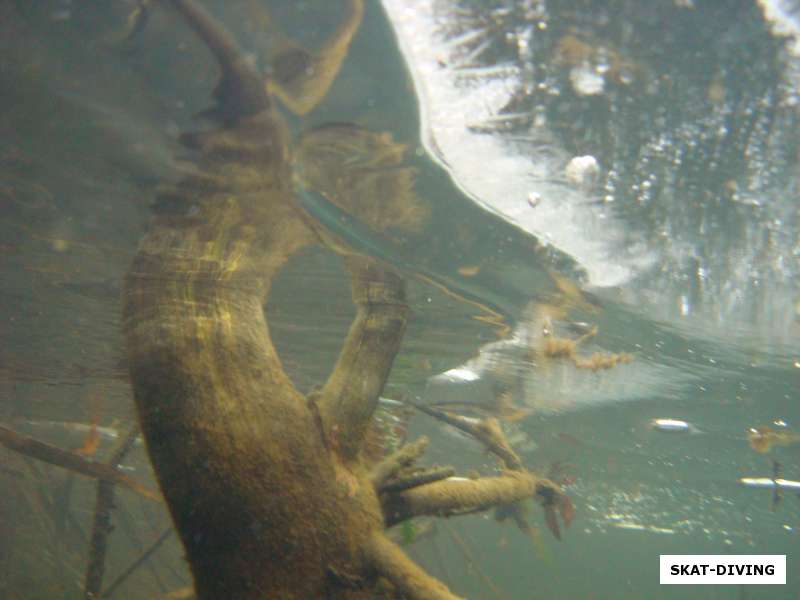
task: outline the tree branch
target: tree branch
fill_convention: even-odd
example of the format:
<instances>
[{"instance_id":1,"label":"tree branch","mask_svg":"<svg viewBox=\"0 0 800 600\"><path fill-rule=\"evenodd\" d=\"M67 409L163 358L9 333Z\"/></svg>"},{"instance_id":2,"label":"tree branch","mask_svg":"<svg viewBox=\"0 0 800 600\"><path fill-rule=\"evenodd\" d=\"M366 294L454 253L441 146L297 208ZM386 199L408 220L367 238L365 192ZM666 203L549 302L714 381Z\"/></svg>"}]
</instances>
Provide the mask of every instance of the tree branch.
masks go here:
<instances>
[{"instance_id":1,"label":"tree branch","mask_svg":"<svg viewBox=\"0 0 800 600\"><path fill-rule=\"evenodd\" d=\"M268 82L268 90L280 98L283 103L295 114L304 115L314 109L325 96L335 78L348 51L351 40L359 28L364 12L363 0L349 0L342 24L325 44L312 54L293 43L286 43L284 47L272 61L273 76ZM296 70L296 66L302 66L302 70Z\"/></svg>"},{"instance_id":2,"label":"tree branch","mask_svg":"<svg viewBox=\"0 0 800 600\"><path fill-rule=\"evenodd\" d=\"M320 393L318 405L327 436L345 459L352 459L360 449L367 429L399 348L405 329L408 308L405 302L405 284L398 274L374 259L358 256L350 256L346 260L352 279L353 300L357 307L357 314L345 341L334 370Z\"/></svg>"},{"instance_id":3,"label":"tree branch","mask_svg":"<svg viewBox=\"0 0 800 600\"><path fill-rule=\"evenodd\" d=\"M155 491L150 489L106 464L87 460L78 455L18 433L0 424L0 444L11 450L38 460L90 477L117 483L132 490L142 496L151 500L160 501L162 497Z\"/></svg>"},{"instance_id":4,"label":"tree branch","mask_svg":"<svg viewBox=\"0 0 800 600\"><path fill-rule=\"evenodd\" d=\"M442 410L420 404L409 402L416 409L460 430L484 444L487 450L501 459L508 470L522 470L522 462L506 439L496 418L472 419L459 415L452 414Z\"/></svg>"},{"instance_id":5,"label":"tree branch","mask_svg":"<svg viewBox=\"0 0 800 600\"><path fill-rule=\"evenodd\" d=\"M100 597L100 592L105 571L105 563L108 543L108 539L113 529L111 514L114 508L115 484L111 481L104 479L98 481L88 564L85 578L84 593L86 600L92 600ZM134 426L130 430L120 445L112 454L106 465L116 471L132 447L139 434L138 427Z\"/></svg>"},{"instance_id":6,"label":"tree branch","mask_svg":"<svg viewBox=\"0 0 800 600\"><path fill-rule=\"evenodd\" d=\"M386 578L393 584L406 600L459 600L459 597L451 593L444 584L429 575L413 561L409 559L401 549L382 534L375 534L370 539L365 549L366 557L368 561L378 574Z\"/></svg>"},{"instance_id":7,"label":"tree branch","mask_svg":"<svg viewBox=\"0 0 800 600\"><path fill-rule=\"evenodd\" d=\"M110 598L115 590L140 566L146 562L170 536L174 533L174 529L170 526L165 529L152 545L148 548L107 587L101 594L100 598Z\"/></svg>"},{"instance_id":8,"label":"tree branch","mask_svg":"<svg viewBox=\"0 0 800 600\"><path fill-rule=\"evenodd\" d=\"M387 495L384 499L384 512L387 528L411 517L422 515L452 516L485 510L497 505L508 504L533 497L537 492L537 486L550 484L526 471L513 471L498 477L486 477L475 479L451 478L401 492Z\"/></svg>"},{"instance_id":9,"label":"tree branch","mask_svg":"<svg viewBox=\"0 0 800 600\"><path fill-rule=\"evenodd\" d=\"M378 491L383 485L387 481L403 468L411 465L422 455L427 447L429 440L426 436L422 436L411 444L407 444L375 465L370 474L370 478L374 488Z\"/></svg>"},{"instance_id":10,"label":"tree branch","mask_svg":"<svg viewBox=\"0 0 800 600\"><path fill-rule=\"evenodd\" d=\"M229 32L199 4L193 0L171 0L171 3L215 57L221 70L221 79L214 93L218 106L206 113L227 122L258 114L270 107L270 102L262 81L262 77L244 55Z\"/></svg>"}]
</instances>

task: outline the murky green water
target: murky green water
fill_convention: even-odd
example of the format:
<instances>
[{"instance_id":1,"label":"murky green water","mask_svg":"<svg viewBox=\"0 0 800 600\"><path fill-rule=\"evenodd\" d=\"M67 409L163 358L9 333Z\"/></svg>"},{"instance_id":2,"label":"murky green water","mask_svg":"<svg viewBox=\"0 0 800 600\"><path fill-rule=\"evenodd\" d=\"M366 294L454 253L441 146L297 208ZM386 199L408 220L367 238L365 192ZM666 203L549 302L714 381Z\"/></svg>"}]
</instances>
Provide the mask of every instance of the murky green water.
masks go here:
<instances>
[{"instance_id":1,"label":"murky green water","mask_svg":"<svg viewBox=\"0 0 800 600\"><path fill-rule=\"evenodd\" d=\"M546 473L556 465L578 515L559 543L549 534L538 507L530 510L545 545L537 547L513 526L483 514L440 521L434 537L413 543L407 551L458 594L471 598L795 598L800 501L796 493L744 487L741 477L800 479L800 443L755 452L747 438L750 428L767 427L787 441L800 430L800 213L797 192L797 58L786 20L767 20L758 2L499 2L385 0L371 3L342 72L322 105L305 119L286 115L294 132L342 121L389 132L408 147L418 195L429 206L429 219L418 231L383 235L309 195L305 209L357 251L385 259L408 277L413 318L384 397L453 403L470 416L486 409L500 387L524 416L503 425L529 468ZM85 449L93 423L99 426L98 458L106 457L135 421L120 323L121 282L147 224L157 185L180 177L180 133L198 125L193 116L207 107L217 73L205 51L170 11L156 6L144 28L127 44L114 41L134 2L0 2L0 259L2 263L0 346L1 424L68 450ZM0 598L81 598L96 485L2 449L0 516ZM282 361L300 389L307 391L325 380L353 315L347 277L337 256L316 248L293 259L277 281L266 311ZM787 586L658 586L659 554L787 554ZM106 587L171 526L166 508L119 490L106 571ZM159 598L190 583L179 542L172 536L114 592L113 598ZM476 443L417 415L397 435L426 433L433 439L427 461L489 474L498 468ZM271 23L307 45L318 45L339 22L338 2L272 3ZM275 41L263 33L258 1L230 5L207 1L259 65ZM546 356L548 338L577 339L595 326L598 333L577 348L576 361ZM143 446L137 445L123 464L132 475L155 486ZM578 368L593 355L632 354L632 362L605 369ZM651 425L658 417L686 421L691 432L661 432ZM567 167L578 156L592 156L597 167L576 176ZM579 283L585 293L568 293L566 281Z\"/></svg>"}]
</instances>

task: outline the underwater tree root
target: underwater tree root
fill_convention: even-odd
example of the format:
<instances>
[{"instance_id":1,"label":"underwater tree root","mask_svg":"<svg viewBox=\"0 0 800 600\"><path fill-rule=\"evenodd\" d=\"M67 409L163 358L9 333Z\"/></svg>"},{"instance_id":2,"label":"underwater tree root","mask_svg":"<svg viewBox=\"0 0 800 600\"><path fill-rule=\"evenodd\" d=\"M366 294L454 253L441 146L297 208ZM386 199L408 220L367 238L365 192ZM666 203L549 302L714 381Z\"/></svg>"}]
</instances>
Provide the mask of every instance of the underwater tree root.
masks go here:
<instances>
[{"instance_id":1,"label":"underwater tree root","mask_svg":"<svg viewBox=\"0 0 800 600\"><path fill-rule=\"evenodd\" d=\"M193 148L193 168L156 198L154 215L126 277L123 318L134 397L148 452L191 567L198 599L366 600L391 587L404 600L457 600L444 584L426 573L386 536L385 527L417 515L457 516L536 497L556 486L526 471L495 421L484 421L475 432L506 464L506 474L472 480L452 477L450 469L413 469L428 440L419 440L374 466L364 451L377 404L401 345L409 313L404 278L384 262L358 254L302 208L299 196L309 190L359 218L376 231L413 226L420 212L405 191L412 181L402 164L404 148L387 134L373 134L355 126L306 132L298 147L274 101L277 97L298 114L311 110L333 80L363 13L362 0L349 0L345 19L319 57L287 42L266 79L237 48L233 37L195 0L171 0L171 4L214 57L223 76L215 90L210 127L182 139ZM319 390L304 396L293 384L272 341L266 310L273 281L293 255L320 241L342 256L349 274L356 313L329 378ZM352 172L353 156L370 154L369 172Z\"/></svg>"},{"instance_id":2,"label":"underwater tree root","mask_svg":"<svg viewBox=\"0 0 800 600\"><path fill-rule=\"evenodd\" d=\"M483 444L487 451L498 457L509 473L527 473L519 457L508 442L498 420L494 418L486 418L476 421L420 404L410 403L416 409L456 428L471 436ZM570 525L574 517L574 508L570 499L555 482L541 478L535 487L535 499L544 509L546 525L556 539L561 540L561 529L556 515L560 515L566 527ZM511 518L518 527L534 544L537 548L541 545L538 533L527 521L524 507L519 500L506 503L495 503L496 508L495 517L499 521ZM400 515L408 509L402 500L392 499L400 505L392 508Z\"/></svg>"},{"instance_id":3,"label":"underwater tree root","mask_svg":"<svg viewBox=\"0 0 800 600\"><path fill-rule=\"evenodd\" d=\"M382 534L378 534L371 537L364 550L368 562L377 573L391 582L406 600L460 600L459 596L452 594L445 585L429 575L405 554L401 549Z\"/></svg>"}]
</instances>

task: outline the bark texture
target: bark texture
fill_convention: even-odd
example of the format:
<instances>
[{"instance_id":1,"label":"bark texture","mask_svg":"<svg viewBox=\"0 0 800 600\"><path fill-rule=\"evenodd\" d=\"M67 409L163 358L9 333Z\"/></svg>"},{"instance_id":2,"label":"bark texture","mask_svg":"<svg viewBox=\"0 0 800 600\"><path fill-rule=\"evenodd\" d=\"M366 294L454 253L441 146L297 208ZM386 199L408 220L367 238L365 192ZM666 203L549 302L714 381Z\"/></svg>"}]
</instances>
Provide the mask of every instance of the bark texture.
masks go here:
<instances>
[{"instance_id":1,"label":"bark texture","mask_svg":"<svg viewBox=\"0 0 800 600\"><path fill-rule=\"evenodd\" d=\"M351 253L336 235L313 221L295 200L296 186L305 186L354 215L366 214L365 223L379 231L395 222L410 227L425 214L410 194L412 173L400 167L404 148L387 137L356 128L330 128L304 135L297 148L306 168L297 170L287 129L269 94L285 95L312 88L319 99L333 79L328 72L320 83L292 87L288 73L281 71L284 80L264 83L221 26L193 0L171 0L175 8L209 48L223 72L210 115L218 125L212 130L183 137L196 156L179 183L161 189L154 206L154 216L126 278L124 321L134 395L148 451L191 567L199 599L279 599L404 597L408 599L455 598L444 585L426 574L383 534L387 524L418 514L460 514L533 496L537 479L526 471L468 483L408 477L397 493L375 490L423 452L422 442L371 471L363 456L366 433L404 333L408 311L403 278L380 261ZM320 240L345 256L357 312L331 377L320 390L304 397L292 384L273 345L264 309L273 279L293 254ZM336 71L358 23L340 27L332 58L314 63ZM361 18L361 0L350 0L349 20ZM298 113L310 109L307 98Z\"/></svg>"}]
</instances>

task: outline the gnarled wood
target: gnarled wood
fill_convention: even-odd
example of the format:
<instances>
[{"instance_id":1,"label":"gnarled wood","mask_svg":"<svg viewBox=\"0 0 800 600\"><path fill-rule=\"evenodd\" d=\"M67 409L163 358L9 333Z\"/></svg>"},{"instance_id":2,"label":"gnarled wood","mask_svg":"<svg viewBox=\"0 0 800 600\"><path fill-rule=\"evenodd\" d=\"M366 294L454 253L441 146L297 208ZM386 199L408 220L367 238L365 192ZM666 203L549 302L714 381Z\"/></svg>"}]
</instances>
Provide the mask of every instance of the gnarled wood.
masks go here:
<instances>
[{"instance_id":1,"label":"gnarled wood","mask_svg":"<svg viewBox=\"0 0 800 600\"><path fill-rule=\"evenodd\" d=\"M124 323L135 400L148 451L185 550L200 599L367 599L386 589L384 577L403 598L453 600L445 586L426 574L383 536L387 520L372 482L394 471L393 465L371 473L362 456L365 434L402 339L408 312L403 279L383 262L354 253L295 203L295 185L305 185L329 198L340 210L362 212L367 225L383 231L394 223L411 227L425 212L410 193L413 176L407 169L394 169L386 187L376 174L382 165L398 166L405 148L388 138L352 128L327 129L304 137L301 154L309 159L307 168L293 179L290 140L284 121L253 83L258 77L222 27L191 0L171 0L217 58L223 75L216 94L215 129L183 137L197 153L183 180L162 191L155 204L155 215L126 277ZM294 253L322 240L346 256L357 313L332 374L320 391L304 397L287 377L272 341L264 312L273 279ZM534 495L536 478L525 472L470 483L471 494L449 495L447 480L386 497L403 498L408 511L459 514ZM342 173L350 151L367 157L369 166L361 183L358 170ZM339 32L344 41L330 48L346 48L353 31L347 24ZM360 21L360 0L350 0L350 5ZM324 144L326 151L315 157L314 144ZM318 158L339 156L334 166Z\"/></svg>"}]
</instances>

